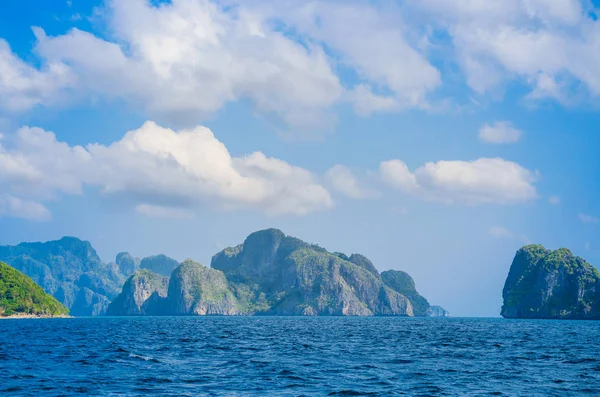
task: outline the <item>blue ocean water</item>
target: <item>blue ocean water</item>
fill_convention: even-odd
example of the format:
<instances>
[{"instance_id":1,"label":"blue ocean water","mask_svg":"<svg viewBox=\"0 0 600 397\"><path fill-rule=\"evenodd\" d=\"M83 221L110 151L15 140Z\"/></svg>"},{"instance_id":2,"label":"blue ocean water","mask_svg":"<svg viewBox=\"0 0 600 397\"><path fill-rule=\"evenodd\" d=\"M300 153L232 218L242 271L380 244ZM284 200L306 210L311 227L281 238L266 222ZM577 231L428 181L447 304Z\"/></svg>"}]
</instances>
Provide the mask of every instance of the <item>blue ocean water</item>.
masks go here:
<instances>
[{"instance_id":1,"label":"blue ocean water","mask_svg":"<svg viewBox=\"0 0 600 397\"><path fill-rule=\"evenodd\" d=\"M63 396L80 395L103 396L247 396L462 395L514 395L525 396L600 395L600 322L448 318L246 317L172 317L110 318L89 318L28 320L0 320L0 393L4 396Z\"/></svg>"}]
</instances>

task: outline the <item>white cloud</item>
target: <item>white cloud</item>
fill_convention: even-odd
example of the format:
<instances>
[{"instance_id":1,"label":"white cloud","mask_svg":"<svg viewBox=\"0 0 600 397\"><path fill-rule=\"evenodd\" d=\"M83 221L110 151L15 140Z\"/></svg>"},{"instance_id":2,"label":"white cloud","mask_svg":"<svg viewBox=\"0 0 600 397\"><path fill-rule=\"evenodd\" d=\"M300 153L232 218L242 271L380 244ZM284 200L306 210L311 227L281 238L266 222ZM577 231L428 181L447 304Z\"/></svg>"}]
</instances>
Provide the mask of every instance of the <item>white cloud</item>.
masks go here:
<instances>
[{"instance_id":1,"label":"white cloud","mask_svg":"<svg viewBox=\"0 0 600 397\"><path fill-rule=\"evenodd\" d=\"M584 223L592 224L596 224L600 223L600 218L593 216L585 214L580 213L578 216L579 220Z\"/></svg>"},{"instance_id":2,"label":"white cloud","mask_svg":"<svg viewBox=\"0 0 600 397\"><path fill-rule=\"evenodd\" d=\"M140 204L135 207L135 210L142 215L152 218L181 219L192 219L195 215L193 211L188 210L175 207L168 207L156 205L148 204Z\"/></svg>"},{"instance_id":3,"label":"white cloud","mask_svg":"<svg viewBox=\"0 0 600 397\"><path fill-rule=\"evenodd\" d=\"M354 102L357 113L366 114L376 111L386 111L414 107L427 107L427 94L433 91L441 85L441 74L429 61L419 48L417 42L411 42L411 33L399 9L387 3L376 4L354 3L335 1L281 1L274 5L270 1L267 8L273 18L280 20L328 48L335 54L340 63L353 69L361 80L357 86L349 91L348 99Z\"/></svg>"},{"instance_id":4,"label":"white cloud","mask_svg":"<svg viewBox=\"0 0 600 397\"><path fill-rule=\"evenodd\" d=\"M257 110L279 124L308 130L329 127L334 119L330 109L342 100L354 102L359 113L427 106L427 95L441 85L441 75L418 47L418 40L412 40L398 8L339 2L232 2L228 5L213 1L177 0L156 7L144 0L117 1L113 0L98 14L106 24L108 40L74 28L65 34L50 37L40 28L33 28L37 38L35 53L40 57L41 69L26 64L12 53L5 42L0 42L0 98L11 99L3 102L5 111L24 111L36 105L52 106L58 97L74 99L99 96L122 99L140 108L150 117L192 126L232 101L249 100ZM338 65L353 70L358 80L345 88L340 81Z\"/></svg>"},{"instance_id":5,"label":"white cloud","mask_svg":"<svg viewBox=\"0 0 600 397\"><path fill-rule=\"evenodd\" d=\"M500 122L497 122L491 125L490 124L486 124L481 127L479 131L479 137L482 141L495 144L515 143L519 141L522 135L521 131L515 128L508 122L504 121Z\"/></svg>"},{"instance_id":6,"label":"white cloud","mask_svg":"<svg viewBox=\"0 0 600 397\"><path fill-rule=\"evenodd\" d=\"M375 198L379 196L379 192L366 187L361 184L348 167L339 164L330 168L325 174L325 180L335 189L344 195L350 198L357 199Z\"/></svg>"},{"instance_id":7,"label":"white cloud","mask_svg":"<svg viewBox=\"0 0 600 397\"><path fill-rule=\"evenodd\" d=\"M37 202L29 200L25 200L6 194L0 194L0 218L5 217L23 218L24 219L36 221L47 221L51 219L51 212L44 206Z\"/></svg>"},{"instance_id":8,"label":"white cloud","mask_svg":"<svg viewBox=\"0 0 600 397\"><path fill-rule=\"evenodd\" d=\"M19 112L28 110L40 104L47 104L51 101L60 102L60 91L69 87L73 82L67 66L61 63L51 62L46 64L39 70L29 65L14 55L6 41L0 38L0 110L11 112Z\"/></svg>"},{"instance_id":9,"label":"white cloud","mask_svg":"<svg viewBox=\"0 0 600 397\"><path fill-rule=\"evenodd\" d=\"M475 91L482 94L496 89L504 83L517 80L531 87L530 99L550 98L567 104L571 97L578 96L581 86L592 96L600 96L600 80L596 77L600 62L594 55L600 50L600 23L586 15L591 3L584 8L580 0L510 0L502 1L468 0L457 2L449 2L442 0L425 0L408 4L412 11L419 10L421 18L415 23L426 24L449 33L455 50L455 58L465 74L468 85Z\"/></svg>"},{"instance_id":10,"label":"white cloud","mask_svg":"<svg viewBox=\"0 0 600 397\"><path fill-rule=\"evenodd\" d=\"M226 103L239 100L249 100L258 111L283 124L306 129L326 127L331 120L327 110L340 99L343 91L329 58L320 46L309 43L304 45L269 26L262 16L241 6L227 9L211 1L178 0L156 7L143 0L109 1L102 13L113 41L106 40L75 28L63 35L48 37L41 28L33 28L37 38L35 53L41 57L42 69L38 70L17 58L4 42L0 40L0 98L11 99L2 102L5 111L24 111L38 104L53 106L56 96L69 94L70 98L101 96L124 99L142 109L146 114L176 123L192 125L223 107Z\"/></svg>"},{"instance_id":11,"label":"white cloud","mask_svg":"<svg viewBox=\"0 0 600 397\"><path fill-rule=\"evenodd\" d=\"M21 196L25 195L43 199L48 199L54 197L56 193L79 194L82 189L82 180L79 173L90 160L90 154L81 146L70 146L63 142L57 142L54 135L40 128L23 127L13 136L3 138L0 142L0 185L7 184L13 193ZM11 144L11 148L6 147L6 143Z\"/></svg>"},{"instance_id":12,"label":"white cloud","mask_svg":"<svg viewBox=\"0 0 600 397\"><path fill-rule=\"evenodd\" d=\"M496 227L492 227L489 231L489 234L493 237L499 239L509 239L513 237L513 235L510 231L503 227L498 226L494 226Z\"/></svg>"},{"instance_id":13,"label":"white cloud","mask_svg":"<svg viewBox=\"0 0 600 397\"><path fill-rule=\"evenodd\" d=\"M548 203L552 205L559 205L561 202L561 198L557 196L553 195L548 198Z\"/></svg>"},{"instance_id":14,"label":"white cloud","mask_svg":"<svg viewBox=\"0 0 600 397\"><path fill-rule=\"evenodd\" d=\"M181 215L185 212L174 213L176 208L188 211L205 204L224 209L259 209L270 215L290 214L301 215L331 207L333 203L328 191L318 183L310 172L277 159L267 157L259 151L243 157L232 157L224 145L205 127L175 131L161 127L152 122L146 122L140 129L128 132L122 139L107 146L96 144L72 147L56 140L54 134L37 128L22 128L17 132L10 147L0 146L0 167L4 172L0 176L0 187L20 197L51 198L60 193L79 194L84 185L95 186L105 195L118 195L137 206L137 212L152 216Z\"/></svg>"},{"instance_id":15,"label":"white cloud","mask_svg":"<svg viewBox=\"0 0 600 397\"><path fill-rule=\"evenodd\" d=\"M550 99L566 104L600 95L600 81L597 77L600 61L596 55L600 50L600 23L587 15L594 5L582 6L581 0L463 0L456 2L441 0L424 0L412 2L365 2L280 0L276 2L261 0L175 0L156 6L145 0L116 1L110 0L95 14L105 28L101 37L77 29L49 38L41 28L36 28L35 63L27 63L12 52L6 42L0 39L0 111L21 112L36 106L53 106L99 98L123 100L153 119L190 126L215 113L232 101L249 101L255 109L284 130L330 128L335 121L335 105L348 101L359 115L410 108L431 109L432 98L443 83L466 83L475 93L500 95L504 87L515 81L529 87L528 100ZM463 76L457 77L454 71L458 68Z\"/></svg>"},{"instance_id":16,"label":"white cloud","mask_svg":"<svg viewBox=\"0 0 600 397\"><path fill-rule=\"evenodd\" d=\"M532 184L536 179L535 174L516 163L499 158L481 158L470 162L462 161L441 161L427 163L411 172L404 162L397 160L384 161L380 165L380 173L383 181L392 187L422 198L450 203L480 204L484 203L511 204L527 201L537 197L536 189Z\"/></svg>"}]
</instances>

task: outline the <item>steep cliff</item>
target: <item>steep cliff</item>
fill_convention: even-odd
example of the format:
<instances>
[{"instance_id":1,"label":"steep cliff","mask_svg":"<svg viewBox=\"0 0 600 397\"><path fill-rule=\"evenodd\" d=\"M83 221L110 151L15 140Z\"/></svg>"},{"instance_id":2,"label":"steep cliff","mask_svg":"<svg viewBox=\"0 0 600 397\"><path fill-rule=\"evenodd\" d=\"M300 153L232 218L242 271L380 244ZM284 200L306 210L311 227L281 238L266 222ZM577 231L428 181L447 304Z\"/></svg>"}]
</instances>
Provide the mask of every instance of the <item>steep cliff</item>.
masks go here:
<instances>
[{"instance_id":1,"label":"steep cliff","mask_svg":"<svg viewBox=\"0 0 600 397\"><path fill-rule=\"evenodd\" d=\"M598 270L581 258L574 255L570 250L563 248L554 251L548 250L540 245L529 245L518 250L512 263L503 291L504 302L501 311L502 317L515 318L588 319L600 319L600 274Z\"/></svg>"},{"instance_id":2,"label":"steep cliff","mask_svg":"<svg viewBox=\"0 0 600 397\"><path fill-rule=\"evenodd\" d=\"M115 262L118 267L119 272L125 276L128 277L134 274L136 270L140 267L140 259L132 256L127 252L122 252L116 255Z\"/></svg>"},{"instance_id":3,"label":"steep cliff","mask_svg":"<svg viewBox=\"0 0 600 397\"><path fill-rule=\"evenodd\" d=\"M263 314L288 315L413 315L411 303L407 298L384 285L379 275L368 259L358 256L353 257L360 264L344 259L345 255L330 253L323 248L286 235L277 229L269 229L253 233L241 245L223 250L212 258L211 267L222 271L234 285L246 285L248 290L256 292L245 297L250 303L262 298L260 305Z\"/></svg>"},{"instance_id":4,"label":"steep cliff","mask_svg":"<svg viewBox=\"0 0 600 397\"><path fill-rule=\"evenodd\" d=\"M414 316L428 316L430 313L430 305L426 298L422 296L417 292L414 280L408 273L401 271L389 270L381 273L381 278L386 285L395 291L405 296L410 300L413 307Z\"/></svg>"},{"instance_id":5,"label":"steep cliff","mask_svg":"<svg viewBox=\"0 0 600 397\"><path fill-rule=\"evenodd\" d=\"M125 279L116 266L102 263L96 252L89 242L73 237L64 237L59 240L40 243L24 243L14 246L0 246L0 259L32 278L35 283L39 285L48 293L52 295L69 309L72 315L79 316L85 316L103 314L111 300L117 296Z\"/></svg>"},{"instance_id":6,"label":"steep cliff","mask_svg":"<svg viewBox=\"0 0 600 397\"><path fill-rule=\"evenodd\" d=\"M288 236L276 228L251 233L242 244L225 249L212 257L211 269L189 259L178 266L171 274L166 294L164 288L166 278L145 269L139 270L126 283L120 296L111 304L108 315L134 315L145 314L168 315L325 315L358 316L384 315L391 316L436 315L448 315L442 308L432 309L426 299L417 293L412 278L404 272L388 271L381 276L370 260L358 254L331 253L319 246ZM145 259L140 266L144 267Z\"/></svg>"},{"instance_id":7,"label":"steep cliff","mask_svg":"<svg viewBox=\"0 0 600 397\"><path fill-rule=\"evenodd\" d=\"M208 268L198 263L188 259L173 271L168 288L168 314L173 315L231 315L240 314L236 299L223 272Z\"/></svg>"},{"instance_id":8,"label":"steep cliff","mask_svg":"<svg viewBox=\"0 0 600 397\"><path fill-rule=\"evenodd\" d=\"M106 314L112 316L160 315L167 313L166 301L169 278L158 274L146 269L138 269L125 283L121 293L108 307Z\"/></svg>"},{"instance_id":9,"label":"steep cliff","mask_svg":"<svg viewBox=\"0 0 600 397\"><path fill-rule=\"evenodd\" d=\"M155 273L168 277L171 275L172 271L176 269L180 264L174 259L167 256L163 254L151 256L142 259L139 267L143 269L147 269Z\"/></svg>"}]
</instances>

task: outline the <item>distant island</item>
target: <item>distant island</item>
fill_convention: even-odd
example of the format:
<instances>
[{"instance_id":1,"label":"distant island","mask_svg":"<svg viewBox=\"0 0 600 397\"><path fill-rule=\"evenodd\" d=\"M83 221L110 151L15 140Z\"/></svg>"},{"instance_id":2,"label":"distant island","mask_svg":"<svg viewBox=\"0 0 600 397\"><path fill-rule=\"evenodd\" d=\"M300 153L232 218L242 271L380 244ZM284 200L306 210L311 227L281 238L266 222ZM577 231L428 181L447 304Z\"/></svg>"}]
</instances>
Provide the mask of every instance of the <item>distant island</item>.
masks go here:
<instances>
[{"instance_id":1,"label":"distant island","mask_svg":"<svg viewBox=\"0 0 600 397\"><path fill-rule=\"evenodd\" d=\"M210 268L190 259L180 263L164 254L140 259L125 252L118 254L114 262L103 263L89 242L70 237L44 243L24 243L14 246L0 246L0 259L29 276L77 316L102 315L125 316L148 315L219 315L420 316L449 316L448 312L439 306L431 306L427 300L417 292L414 281L409 274L391 269L380 274L369 259L359 254L346 255L342 253L328 251L321 247L284 234L275 228L251 233L241 245L227 248L213 256Z\"/></svg>"},{"instance_id":2,"label":"distant island","mask_svg":"<svg viewBox=\"0 0 600 397\"><path fill-rule=\"evenodd\" d=\"M310 315L368 316L377 315L402 316L448 316L447 312L440 308L432 308L426 299L417 293L413 279L407 273L390 270L380 274L370 260L359 254L349 255L329 252L321 247L284 234L275 228L251 233L242 244L225 249L213 256L210 267L206 267L190 259L186 260L171 273L170 277L145 269L139 270L125 282L122 293L108 306L107 315Z\"/></svg>"},{"instance_id":3,"label":"distant island","mask_svg":"<svg viewBox=\"0 0 600 397\"><path fill-rule=\"evenodd\" d=\"M0 261L0 317L47 317L64 316L68 315L68 309L46 292L30 278L5 263Z\"/></svg>"},{"instance_id":4,"label":"distant island","mask_svg":"<svg viewBox=\"0 0 600 397\"><path fill-rule=\"evenodd\" d=\"M156 272L168 274L179 265L177 261L164 255L158 255L142 259L136 258L125 252L119 253L114 262L103 263L90 243L74 237L64 237L59 240L45 242L23 243L13 246L0 246L0 259L30 277L48 293L54 297L70 310L72 316L93 316L105 314L109 304L119 295L126 280L139 268L147 268Z\"/></svg>"},{"instance_id":5,"label":"distant island","mask_svg":"<svg viewBox=\"0 0 600 397\"><path fill-rule=\"evenodd\" d=\"M508 318L571 319L600 319L600 274L597 269L565 248L554 250L549 250L540 245L528 245L518 250L510 268L503 290L503 297L504 301L501 311L502 316Z\"/></svg>"}]
</instances>

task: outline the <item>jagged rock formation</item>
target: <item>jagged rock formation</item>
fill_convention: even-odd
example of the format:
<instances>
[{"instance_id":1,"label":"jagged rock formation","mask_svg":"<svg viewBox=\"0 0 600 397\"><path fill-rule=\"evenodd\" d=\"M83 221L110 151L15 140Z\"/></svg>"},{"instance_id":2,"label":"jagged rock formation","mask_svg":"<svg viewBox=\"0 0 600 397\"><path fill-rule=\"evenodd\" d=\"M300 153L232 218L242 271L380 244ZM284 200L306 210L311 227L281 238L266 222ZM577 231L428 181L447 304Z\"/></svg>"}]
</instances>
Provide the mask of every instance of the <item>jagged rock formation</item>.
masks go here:
<instances>
[{"instance_id":1,"label":"jagged rock formation","mask_svg":"<svg viewBox=\"0 0 600 397\"><path fill-rule=\"evenodd\" d=\"M581 258L573 255L570 250L563 248L554 251L548 250L540 245L528 245L518 250L512 264L503 289L503 297L504 301L501 311L502 317L515 318L583 319L600 319L600 274L598 270Z\"/></svg>"},{"instance_id":2,"label":"jagged rock formation","mask_svg":"<svg viewBox=\"0 0 600 397\"><path fill-rule=\"evenodd\" d=\"M359 255L354 257L360 265L344 259L343 255L330 253L321 247L309 244L296 238L287 236L279 230L271 229L252 233L242 245L225 249L213 257L211 267L222 271L230 282L240 289L240 285L245 285L245 301L252 306L254 302L259 302L263 314L290 315L412 315L412 305L407 298L384 285L381 281L378 273L373 274L368 264L364 265Z\"/></svg>"},{"instance_id":3,"label":"jagged rock formation","mask_svg":"<svg viewBox=\"0 0 600 397\"><path fill-rule=\"evenodd\" d=\"M431 305L427 314L430 317L450 317L450 313L446 310L440 306L434 305Z\"/></svg>"},{"instance_id":4,"label":"jagged rock formation","mask_svg":"<svg viewBox=\"0 0 600 397\"><path fill-rule=\"evenodd\" d=\"M54 316L67 315L69 310L53 297L49 295L29 277L5 263L0 261L0 316L34 315L37 316Z\"/></svg>"},{"instance_id":5,"label":"jagged rock formation","mask_svg":"<svg viewBox=\"0 0 600 397\"><path fill-rule=\"evenodd\" d=\"M0 258L29 275L48 292L70 309L73 315L84 316L105 314L114 315L348 315L356 316L379 315L411 316L429 314L429 303L415 291L413 279L403 272L396 272L406 280L400 282L389 273L389 277L383 278L370 260L359 254L331 253L319 246L288 236L275 228L252 233L241 245L223 250L213 257L210 269L189 259L180 264L165 255L151 256L140 260L125 252L118 254L114 262L103 264L89 242L70 237L44 243L23 243L16 246L0 247Z\"/></svg>"},{"instance_id":6,"label":"jagged rock formation","mask_svg":"<svg viewBox=\"0 0 600 397\"><path fill-rule=\"evenodd\" d=\"M155 273L165 276L169 277L173 271L179 266L179 262L163 254L151 256L142 259L139 267L143 269L147 269Z\"/></svg>"},{"instance_id":7,"label":"jagged rock formation","mask_svg":"<svg viewBox=\"0 0 600 397\"><path fill-rule=\"evenodd\" d=\"M323 248L286 235L274 228L253 233L240 245L226 249L213 256L210 269L188 259L175 269L171 275L166 299L155 291L146 280L141 287L138 273L128 280L122 294L111 306L109 313L157 313L168 315L348 315L354 316L383 315L413 316L413 306L407 297L385 285L373 264L363 256L356 254L349 257L339 253L330 253ZM134 297L150 297L145 301ZM146 273L145 280L151 276Z\"/></svg>"},{"instance_id":8,"label":"jagged rock formation","mask_svg":"<svg viewBox=\"0 0 600 397\"><path fill-rule=\"evenodd\" d=\"M127 277L128 277L134 274L136 270L140 267L141 259L132 256L127 252L122 252L116 255L115 263L118 267L120 273Z\"/></svg>"},{"instance_id":9,"label":"jagged rock formation","mask_svg":"<svg viewBox=\"0 0 600 397\"><path fill-rule=\"evenodd\" d=\"M162 314L166 312L166 301L169 278L158 274L146 269L139 269L125 282L122 292L109 306L105 315L116 316L158 315Z\"/></svg>"},{"instance_id":10,"label":"jagged rock formation","mask_svg":"<svg viewBox=\"0 0 600 397\"><path fill-rule=\"evenodd\" d=\"M405 296L410 300L413 307L414 316L429 316L431 307L427 299L422 296L417 292L414 280L408 273L401 271L389 270L381 273L381 278L386 285L395 291Z\"/></svg>"},{"instance_id":11,"label":"jagged rock formation","mask_svg":"<svg viewBox=\"0 0 600 397\"><path fill-rule=\"evenodd\" d=\"M35 282L69 309L72 315L79 316L99 315L104 313L110 301L118 295L125 278L118 270L117 266L102 263L96 252L89 242L73 237L64 237L60 240L41 243L22 243L16 246L0 246L0 259L32 278Z\"/></svg>"},{"instance_id":12,"label":"jagged rock formation","mask_svg":"<svg viewBox=\"0 0 600 397\"><path fill-rule=\"evenodd\" d=\"M375 276L377 278L381 280L381 276L378 271L370 260L364 256L360 254L352 254L347 260L365 269Z\"/></svg>"},{"instance_id":13,"label":"jagged rock formation","mask_svg":"<svg viewBox=\"0 0 600 397\"><path fill-rule=\"evenodd\" d=\"M181 264L172 274L169 284L168 297L168 313L174 315L231 315L242 314L237 306L237 300L234 295L223 272L206 267L189 259Z\"/></svg>"}]
</instances>

